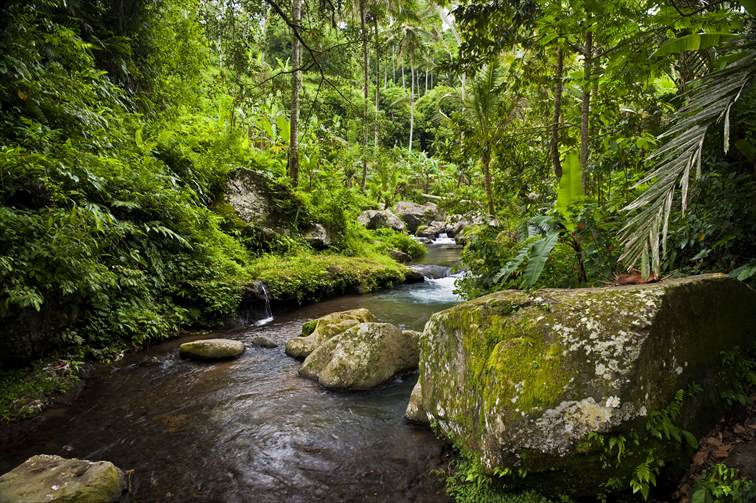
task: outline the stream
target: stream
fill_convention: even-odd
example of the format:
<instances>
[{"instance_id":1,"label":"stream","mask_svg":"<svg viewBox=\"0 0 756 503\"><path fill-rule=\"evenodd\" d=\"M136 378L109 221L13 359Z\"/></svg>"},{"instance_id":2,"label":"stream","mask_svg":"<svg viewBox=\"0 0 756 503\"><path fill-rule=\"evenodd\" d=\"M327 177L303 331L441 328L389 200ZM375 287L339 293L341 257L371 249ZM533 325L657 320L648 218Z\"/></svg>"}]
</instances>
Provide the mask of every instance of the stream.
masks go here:
<instances>
[{"instance_id":1,"label":"stream","mask_svg":"<svg viewBox=\"0 0 756 503\"><path fill-rule=\"evenodd\" d=\"M432 278L423 283L406 285L368 295L340 297L275 315L272 323L210 333L201 337L227 337L247 342L248 349L238 360L208 365L180 359L176 347L196 336L169 341L129 355L114 365L101 366L92 372L78 398L68 406L48 410L26 427L0 435L0 473L6 472L33 455L43 453L94 460L108 460L125 470L133 470L132 491L134 501L283 502L349 501L424 502L447 501L440 478L431 471L444 465L445 445L428 430L405 422L403 413L418 374L403 375L369 392L337 393L321 389L317 383L296 376L300 362L283 354L286 340L300 333L303 322L336 311L366 306L381 320L420 331L431 314L458 302L448 268L459 260L458 248L433 245L421 264L415 266ZM252 346L249 341L258 334L274 340L280 346L269 350Z\"/></svg>"}]
</instances>

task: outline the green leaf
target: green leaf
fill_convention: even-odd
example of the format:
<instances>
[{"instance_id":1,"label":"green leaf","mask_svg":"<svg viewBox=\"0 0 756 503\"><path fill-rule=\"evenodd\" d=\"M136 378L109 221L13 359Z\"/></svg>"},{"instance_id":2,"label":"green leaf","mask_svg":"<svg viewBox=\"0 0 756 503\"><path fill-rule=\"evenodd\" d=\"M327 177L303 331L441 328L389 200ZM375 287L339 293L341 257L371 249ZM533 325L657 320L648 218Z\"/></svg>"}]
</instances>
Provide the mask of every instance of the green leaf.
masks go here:
<instances>
[{"instance_id":1,"label":"green leaf","mask_svg":"<svg viewBox=\"0 0 756 503\"><path fill-rule=\"evenodd\" d=\"M553 232L548 234L543 238L533 244L532 251L523 275L523 288L530 288L535 285L543 270L550 253L558 242L559 236L559 232Z\"/></svg>"},{"instance_id":2,"label":"green leaf","mask_svg":"<svg viewBox=\"0 0 756 503\"><path fill-rule=\"evenodd\" d=\"M664 42L653 55L659 57L673 54L677 54L685 52L701 50L720 46L724 41L737 37L731 33L720 32L716 33L700 33L687 35Z\"/></svg>"},{"instance_id":3,"label":"green leaf","mask_svg":"<svg viewBox=\"0 0 756 503\"><path fill-rule=\"evenodd\" d=\"M740 2L744 7L749 14L756 17L756 0L740 0Z\"/></svg>"}]
</instances>

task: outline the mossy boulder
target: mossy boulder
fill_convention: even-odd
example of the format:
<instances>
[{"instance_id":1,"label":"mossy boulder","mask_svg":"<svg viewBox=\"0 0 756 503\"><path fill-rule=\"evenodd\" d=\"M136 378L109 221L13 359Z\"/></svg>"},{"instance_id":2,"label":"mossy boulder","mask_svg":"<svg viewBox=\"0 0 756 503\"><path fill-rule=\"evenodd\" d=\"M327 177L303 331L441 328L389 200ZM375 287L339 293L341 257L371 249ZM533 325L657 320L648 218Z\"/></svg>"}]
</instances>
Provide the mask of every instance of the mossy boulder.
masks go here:
<instances>
[{"instance_id":1,"label":"mossy boulder","mask_svg":"<svg viewBox=\"0 0 756 503\"><path fill-rule=\"evenodd\" d=\"M574 495L589 494L612 479L626 485L634 469L647 458L648 448L656 447L655 456L672 466L683 448L677 440L664 443L649 433L648 422L670 407L679 391L699 387L699 392L685 400L675 423L698 437L715 423L722 411L720 368L722 351L753 343L756 293L742 283L723 275L705 275L645 285L570 290L502 291L467 302L431 316L421 339L419 405L427 412L430 422L462 451L474 457L491 473L503 468L522 467L529 474L522 483ZM600 441L613 435L628 438L626 450L619 461L609 463Z\"/></svg>"},{"instance_id":2,"label":"mossy boulder","mask_svg":"<svg viewBox=\"0 0 756 503\"><path fill-rule=\"evenodd\" d=\"M123 501L128 491L126 478L123 472L110 462L104 461L94 462L76 459L66 459L56 455L35 455L9 472L0 477L0 502L48 503L109 503Z\"/></svg>"},{"instance_id":3,"label":"mossy boulder","mask_svg":"<svg viewBox=\"0 0 756 503\"><path fill-rule=\"evenodd\" d=\"M310 320L303 325L301 335L291 339L287 342L285 352L290 356L301 359L306 357L327 340L360 323L377 321L375 317L369 310L363 308L331 313L316 320Z\"/></svg>"},{"instance_id":4,"label":"mossy boulder","mask_svg":"<svg viewBox=\"0 0 756 503\"><path fill-rule=\"evenodd\" d=\"M398 373L416 368L419 356L417 342L411 333L403 332L395 325L384 323L359 323L340 334L326 341L311 353L305 360L299 372L301 376L315 380L325 388L337 390L366 390L386 381Z\"/></svg>"},{"instance_id":5,"label":"mossy boulder","mask_svg":"<svg viewBox=\"0 0 756 503\"><path fill-rule=\"evenodd\" d=\"M241 355L245 350L244 344L240 341L228 339L205 339L184 343L179 346L180 357L204 361L213 361L233 359Z\"/></svg>"}]
</instances>

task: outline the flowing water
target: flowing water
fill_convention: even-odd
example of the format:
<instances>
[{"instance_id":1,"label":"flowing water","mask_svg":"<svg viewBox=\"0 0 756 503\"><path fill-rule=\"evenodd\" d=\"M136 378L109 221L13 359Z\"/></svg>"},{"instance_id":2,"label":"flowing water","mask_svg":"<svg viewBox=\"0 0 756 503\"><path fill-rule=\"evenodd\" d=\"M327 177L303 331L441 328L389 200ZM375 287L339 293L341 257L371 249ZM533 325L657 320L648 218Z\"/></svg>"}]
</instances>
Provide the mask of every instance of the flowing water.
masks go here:
<instances>
[{"instance_id":1,"label":"flowing water","mask_svg":"<svg viewBox=\"0 0 756 503\"><path fill-rule=\"evenodd\" d=\"M32 455L42 453L96 460L108 460L125 469L133 469L134 501L302 502L333 501L429 502L446 501L440 481L431 471L443 465L444 445L426 429L407 423L402 416L417 374L400 377L367 393L336 393L322 389L314 382L297 377L299 362L283 354L283 344L300 332L303 321L335 311L360 307L369 308L379 319L414 329L421 329L431 314L459 301L452 290L454 277L439 277L371 295L341 297L283 313L274 313L274 320L265 325L209 335L248 341L259 334L278 342L278 349L262 349L250 345L242 357L232 362L202 364L177 358L177 346L190 338L168 342L128 356L115 365L98 367L73 405L48 411L30 425L0 436L0 473L4 473ZM425 261L449 267L458 260L458 249L433 247Z\"/></svg>"}]
</instances>

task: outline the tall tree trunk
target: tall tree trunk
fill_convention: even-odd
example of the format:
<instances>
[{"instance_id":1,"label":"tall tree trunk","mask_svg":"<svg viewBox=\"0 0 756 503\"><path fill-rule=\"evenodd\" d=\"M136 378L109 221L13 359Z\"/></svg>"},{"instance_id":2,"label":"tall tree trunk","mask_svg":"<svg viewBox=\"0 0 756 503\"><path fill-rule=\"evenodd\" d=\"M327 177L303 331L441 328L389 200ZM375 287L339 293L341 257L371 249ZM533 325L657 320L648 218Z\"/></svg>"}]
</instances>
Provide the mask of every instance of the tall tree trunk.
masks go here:
<instances>
[{"instance_id":1,"label":"tall tree trunk","mask_svg":"<svg viewBox=\"0 0 756 503\"><path fill-rule=\"evenodd\" d=\"M414 112L415 85L415 76L414 53L410 52L411 85L410 104L410 125L409 138L408 151L411 152L412 150L413 139L414 125Z\"/></svg>"},{"instance_id":2,"label":"tall tree trunk","mask_svg":"<svg viewBox=\"0 0 756 503\"><path fill-rule=\"evenodd\" d=\"M380 92L380 52L378 28L377 14L373 14L374 39L375 45L375 70L376 74L375 87L375 109L374 132L374 147L378 149L379 133L379 114Z\"/></svg>"},{"instance_id":3,"label":"tall tree trunk","mask_svg":"<svg viewBox=\"0 0 756 503\"><path fill-rule=\"evenodd\" d=\"M400 61L401 67L401 72L402 88L405 89L406 89L405 73L405 69L402 61L401 63Z\"/></svg>"},{"instance_id":4,"label":"tall tree trunk","mask_svg":"<svg viewBox=\"0 0 756 503\"><path fill-rule=\"evenodd\" d=\"M561 107L563 88L563 50L561 46L557 47L557 57L555 73L555 85L554 110L551 134L551 155L552 163L557 181L561 179L562 173L562 169L559 152L559 128L561 112Z\"/></svg>"},{"instance_id":5,"label":"tall tree trunk","mask_svg":"<svg viewBox=\"0 0 756 503\"><path fill-rule=\"evenodd\" d=\"M392 55L391 59L392 65L392 84L395 84L397 80L396 69L396 60L395 47L392 43Z\"/></svg>"},{"instance_id":6,"label":"tall tree trunk","mask_svg":"<svg viewBox=\"0 0 756 503\"><path fill-rule=\"evenodd\" d=\"M495 213L492 190L492 180L490 170L491 155L489 149L485 148L482 159L484 174L484 185L487 201L487 207L489 216L493 217Z\"/></svg>"},{"instance_id":7,"label":"tall tree trunk","mask_svg":"<svg viewBox=\"0 0 756 503\"><path fill-rule=\"evenodd\" d=\"M581 121L581 145L580 160L582 176L582 187L584 192L586 191L587 179L587 168L589 156L589 120L590 108L592 56L593 54L592 41L592 32L587 30L585 34L584 59L584 80L582 92Z\"/></svg>"},{"instance_id":8,"label":"tall tree trunk","mask_svg":"<svg viewBox=\"0 0 756 503\"><path fill-rule=\"evenodd\" d=\"M364 192L366 188L367 174L368 170L367 159L367 153L369 130L368 103L369 99L369 71L368 48L368 38L366 20L365 0L360 0L359 4L360 12L360 24L361 30L363 59L362 63L363 69L363 122L362 126L363 134L362 163L362 167L361 190Z\"/></svg>"},{"instance_id":9,"label":"tall tree trunk","mask_svg":"<svg viewBox=\"0 0 756 503\"><path fill-rule=\"evenodd\" d=\"M424 94L427 94L428 90L429 77L429 73L426 69L425 74Z\"/></svg>"},{"instance_id":10,"label":"tall tree trunk","mask_svg":"<svg viewBox=\"0 0 756 503\"><path fill-rule=\"evenodd\" d=\"M295 33L293 33L292 48L292 65L294 69L292 73L292 87L290 117L290 137L288 167L290 177L294 186L298 186L299 170L298 143L299 96L301 83L300 72L299 68L301 65L300 43ZM292 0L292 23L298 28L301 22L301 10L302 0Z\"/></svg>"}]
</instances>

